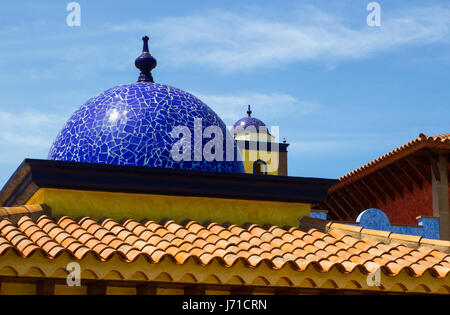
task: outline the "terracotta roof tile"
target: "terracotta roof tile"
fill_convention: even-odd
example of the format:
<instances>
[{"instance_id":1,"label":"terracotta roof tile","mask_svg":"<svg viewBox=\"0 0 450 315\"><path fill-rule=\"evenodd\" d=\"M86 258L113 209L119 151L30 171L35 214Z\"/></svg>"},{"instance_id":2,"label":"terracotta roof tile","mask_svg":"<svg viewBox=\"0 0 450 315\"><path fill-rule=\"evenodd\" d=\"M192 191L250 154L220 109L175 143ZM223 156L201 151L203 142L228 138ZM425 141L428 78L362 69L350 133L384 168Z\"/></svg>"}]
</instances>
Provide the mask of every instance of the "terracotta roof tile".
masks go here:
<instances>
[{"instance_id":1,"label":"terracotta roof tile","mask_svg":"<svg viewBox=\"0 0 450 315\"><path fill-rule=\"evenodd\" d=\"M435 248L446 248L447 243L442 242L426 244L427 240L420 238L410 238L394 235L397 238L409 239L407 243L396 243L394 238L388 245L374 240L365 233L363 239L352 236L352 229L347 235L344 224L337 225L326 233L315 229L310 229L306 232L298 228L285 229L271 225L259 226L254 224L241 226L208 222L203 225L197 222L188 220L178 223L172 220L164 220L159 223L149 220L140 222L129 219L118 222L108 218L97 221L87 217L76 220L64 216L57 221L45 214L36 220L25 216L14 223L7 218L0 219L0 256L12 249L24 257L28 257L35 251L39 249L51 259L65 251L77 259L83 259L90 251L101 261L105 261L118 254L125 262L131 262L143 255L151 262L157 263L166 257L181 265L190 259L201 265L206 265L215 260L228 267L235 265L239 259L249 267L254 268L263 263L276 270L289 265L296 270L304 270L311 267L324 272L335 268L341 272L348 273L358 267L367 272L373 267L373 263L380 265L385 273L395 276L405 268L411 276L418 277L427 272L436 278L448 277L450 269L450 255L447 250L441 251ZM411 242L414 248L408 247Z\"/></svg>"},{"instance_id":2,"label":"terracotta roof tile","mask_svg":"<svg viewBox=\"0 0 450 315\"><path fill-rule=\"evenodd\" d=\"M436 258L441 261L446 259L449 260L450 258L450 254L447 254L437 251L438 250L434 250L428 253L428 255L430 255Z\"/></svg>"}]
</instances>

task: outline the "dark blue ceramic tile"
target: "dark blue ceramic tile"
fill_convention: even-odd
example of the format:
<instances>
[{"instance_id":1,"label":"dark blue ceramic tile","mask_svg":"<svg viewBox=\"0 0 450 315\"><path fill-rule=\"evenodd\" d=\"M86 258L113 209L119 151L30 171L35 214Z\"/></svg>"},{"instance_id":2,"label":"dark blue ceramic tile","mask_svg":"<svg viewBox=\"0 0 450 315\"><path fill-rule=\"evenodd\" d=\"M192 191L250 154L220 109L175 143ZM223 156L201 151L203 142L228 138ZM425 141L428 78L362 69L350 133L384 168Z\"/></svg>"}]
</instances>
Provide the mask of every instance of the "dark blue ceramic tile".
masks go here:
<instances>
[{"instance_id":1,"label":"dark blue ceramic tile","mask_svg":"<svg viewBox=\"0 0 450 315\"><path fill-rule=\"evenodd\" d=\"M202 130L210 126L219 126L224 135L228 132L225 125L215 112L193 95L172 87L160 84L144 82L116 86L90 99L72 115L59 134L50 150L48 158L52 160L58 160L110 164L176 168L208 171L229 172L244 172L243 163L236 160L238 150L235 143L235 161L225 161L225 136L224 139L224 154L223 161L215 161L209 162L205 160L192 162L186 161L177 162L172 160L170 150L179 139L174 139L170 134L173 128L180 125L189 127L192 135L191 147L194 148L194 118L202 118ZM207 142L211 139L203 139L203 147ZM192 151L191 159L195 158Z\"/></svg>"}]
</instances>

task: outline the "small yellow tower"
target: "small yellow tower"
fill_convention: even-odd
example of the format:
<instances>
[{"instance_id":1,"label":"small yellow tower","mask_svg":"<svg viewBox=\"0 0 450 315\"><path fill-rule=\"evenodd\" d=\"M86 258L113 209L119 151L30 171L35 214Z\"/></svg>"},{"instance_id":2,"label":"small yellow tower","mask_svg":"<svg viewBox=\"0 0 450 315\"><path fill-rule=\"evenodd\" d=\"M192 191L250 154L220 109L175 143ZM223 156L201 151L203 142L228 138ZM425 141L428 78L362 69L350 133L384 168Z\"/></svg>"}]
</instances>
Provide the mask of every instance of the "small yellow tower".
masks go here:
<instances>
[{"instance_id":1,"label":"small yellow tower","mask_svg":"<svg viewBox=\"0 0 450 315\"><path fill-rule=\"evenodd\" d=\"M265 124L260 120L251 116L252 112L249 104L248 106L247 117L242 118L235 123L233 127L232 132L240 150L244 164L246 173L264 175L274 175L287 176L287 149L288 145L285 140L281 143L277 142L278 131L278 127L271 127L272 133L276 133L276 136L272 135Z\"/></svg>"}]
</instances>

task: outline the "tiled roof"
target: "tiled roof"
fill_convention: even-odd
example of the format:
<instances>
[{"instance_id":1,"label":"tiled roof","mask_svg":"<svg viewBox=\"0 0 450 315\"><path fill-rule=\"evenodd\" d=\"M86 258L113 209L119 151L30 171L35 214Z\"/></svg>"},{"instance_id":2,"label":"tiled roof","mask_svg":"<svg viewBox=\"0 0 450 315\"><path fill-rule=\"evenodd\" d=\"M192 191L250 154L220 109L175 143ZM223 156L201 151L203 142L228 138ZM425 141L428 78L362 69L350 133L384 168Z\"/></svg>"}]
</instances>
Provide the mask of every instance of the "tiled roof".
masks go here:
<instances>
[{"instance_id":1,"label":"tiled roof","mask_svg":"<svg viewBox=\"0 0 450 315\"><path fill-rule=\"evenodd\" d=\"M434 148L442 148L450 150L450 134L444 134L432 137L421 133L419 137L409 142L378 158L339 178L338 179L339 183L330 188L330 192L337 190L346 182L351 179L356 179L364 175L369 171L371 172L383 167L385 165L402 158L413 152L415 152L425 147Z\"/></svg>"},{"instance_id":2,"label":"tiled roof","mask_svg":"<svg viewBox=\"0 0 450 315\"><path fill-rule=\"evenodd\" d=\"M50 215L50 209L44 205L23 205L25 206L9 207L0 207L0 220L7 218L13 223L15 223L21 218L25 215L29 217L34 219L38 219L42 215Z\"/></svg>"},{"instance_id":3,"label":"tiled roof","mask_svg":"<svg viewBox=\"0 0 450 315\"><path fill-rule=\"evenodd\" d=\"M356 269L367 274L373 271L373 263L377 263L385 275L396 276L405 271L411 277L431 276L436 279L450 279L450 242L426 240L416 236L389 235L379 231L372 231L341 224L331 224L321 220L306 220L303 224L307 231L295 227L287 228L270 225L264 227L252 224L241 226L209 222L203 224L188 220L178 223L168 219L158 223L151 220L139 222L129 219L120 223L108 218L97 221L87 217L75 219L66 216L56 219L45 214L34 220L26 215L14 223L8 218L0 219L0 261L5 254L12 251L22 258L28 258L39 253L51 260L65 253L77 260L81 261L88 256L94 256L100 262L106 262L115 257L126 263L131 263L143 257L151 264L157 264L166 258L178 264L183 264L192 258L198 266L206 266L215 261L226 267L231 267L239 261L249 268L256 268L263 264L274 270L289 268L301 272L312 266L320 272L328 272L335 267L342 275L351 273ZM389 245L382 239L389 238ZM319 231L326 226L327 232Z\"/></svg>"}]
</instances>

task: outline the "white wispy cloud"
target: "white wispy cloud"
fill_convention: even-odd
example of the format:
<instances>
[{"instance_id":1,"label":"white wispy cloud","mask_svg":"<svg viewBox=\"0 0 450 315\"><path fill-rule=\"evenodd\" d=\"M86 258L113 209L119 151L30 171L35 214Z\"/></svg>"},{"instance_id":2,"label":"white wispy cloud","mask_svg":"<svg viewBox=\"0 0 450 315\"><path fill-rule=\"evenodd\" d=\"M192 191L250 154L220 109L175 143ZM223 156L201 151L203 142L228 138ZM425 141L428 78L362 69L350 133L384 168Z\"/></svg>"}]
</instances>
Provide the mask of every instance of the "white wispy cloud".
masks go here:
<instances>
[{"instance_id":1,"label":"white wispy cloud","mask_svg":"<svg viewBox=\"0 0 450 315\"><path fill-rule=\"evenodd\" d=\"M56 114L25 110L20 111L14 110L8 110L0 108L0 162L14 162L29 157L45 158L52 142L56 137L57 133L67 118Z\"/></svg>"},{"instance_id":2,"label":"white wispy cloud","mask_svg":"<svg viewBox=\"0 0 450 315\"><path fill-rule=\"evenodd\" d=\"M107 26L111 31L121 32L132 31L143 31L157 34L157 45L164 49L165 55L173 64L186 63L198 63L220 69L227 72L270 66L274 64L317 59L335 61L364 57L379 52L383 52L407 45L424 45L443 40L449 41L450 7L436 7L410 8L395 12L383 13L382 26L378 28L371 28L364 24L358 28L347 25L344 19L309 6L298 12L290 14L286 22L246 12L241 14L215 10L199 15L162 18L154 22L131 21L127 23ZM360 18L365 21L364 15Z\"/></svg>"},{"instance_id":3,"label":"white wispy cloud","mask_svg":"<svg viewBox=\"0 0 450 315\"><path fill-rule=\"evenodd\" d=\"M22 55L29 58L28 45L49 43L32 53L35 58L52 58L55 62L49 66L44 75L53 76L60 68L69 63L73 65L72 76L81 78L87 74L91 68L125 70L130 66L129 60L136 57L135 33L148 34L152 36L151 46L158 49L157 59L164 60L166 66L179 67L194 64L226 72L233 72L265 68L294 62L316 60L326 63L328 68L332 70L339 61L365 57L412 45L425 45L437 42L450 42L449 30L450 22L450 6L430 6L407 8L393 12L382 10L382 27L371 28L365 24L366 10L358 17L343 17L332 11L324 11L310 5L294 12L287 12L281 17L276 14L268 16L249 9L241 12L235 12L220 10L209 10L196 15L167 16L148 21L133 20L100 26L94 30L81 27L80 32L67 34L67 30L59 32L47 32L52 26L45 21L39 21L9 26L0 27L0 35L10 34L0 44L3 56L17 57ZM28 38L25 45L18 35L30 32L40 33L39 35ZM105 35L115 32L120 41L105 40ZM126 38L118 33L133 33L133 38ZM92 45L80 44L78 40L88 40ZM359 18L362 22L355 27L354 20ZM50 45L57 40L58 45ZM15 47L13 51L7 48ZM23 45L25 49L18 49Z\"/></svg>"},{"instance_id":4,"label":"white wispy cloud","mask_svg":"<svg viewBox=\"0 0 450 315\"><path fill-rule=\"evenodd\" d=\"M228 125L232 125L240 118L246 116L247 105L251 105L254 116L267 121L273 122L279 119L288 118L293 116L300 117L318 109L319 104L311 101L300 100L293 96L282 93L250 93L223 95L205 94L197 92L193 92L193 94L211 107Z\"/></svg>"}]
</instances>

